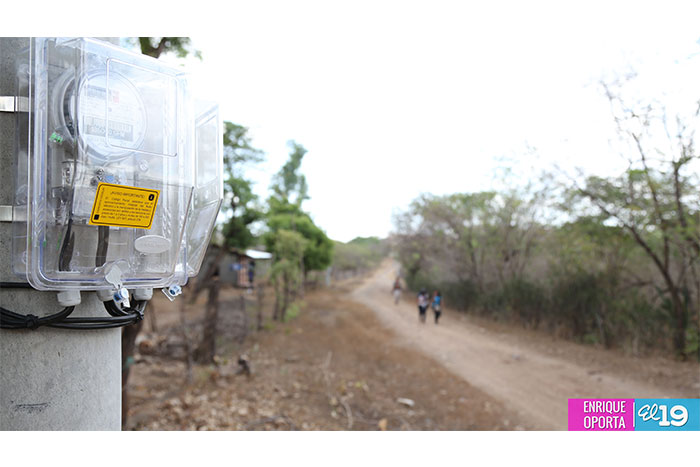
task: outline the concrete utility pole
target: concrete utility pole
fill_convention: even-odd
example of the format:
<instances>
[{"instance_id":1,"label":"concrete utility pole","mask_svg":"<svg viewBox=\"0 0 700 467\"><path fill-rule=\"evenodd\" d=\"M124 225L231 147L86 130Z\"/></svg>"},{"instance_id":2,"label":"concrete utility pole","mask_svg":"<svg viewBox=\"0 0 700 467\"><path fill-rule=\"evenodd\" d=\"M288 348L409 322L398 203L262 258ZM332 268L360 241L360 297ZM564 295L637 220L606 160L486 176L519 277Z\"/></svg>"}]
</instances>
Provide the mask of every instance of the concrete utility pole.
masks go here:
<instances>
[{"instance_id":1,"label":"concrete utility pole","mask_svg":"<svg viewBox=\"0 0 700 467\"><path fill-rule=\"evenodd\" d=\"M121 424L121 328L83 331L41 327L35 330L0 330L0 430L120 430ZM0 111L0 207L13 205L16 173L15 132L16 113ZM0 288L0 306L21 314L47 315L61 311L54 292L42 292L31 289ZM28 38L0 38L0 96L13 96L15 92L17 52L30 46ZM13 229L11 222L0 222L0 281L27 281L12 273L11 258ZM72 316L104 316L106 311L94 292L82 292L82 303L76 307Z\"/></svg>"}]
</instances>

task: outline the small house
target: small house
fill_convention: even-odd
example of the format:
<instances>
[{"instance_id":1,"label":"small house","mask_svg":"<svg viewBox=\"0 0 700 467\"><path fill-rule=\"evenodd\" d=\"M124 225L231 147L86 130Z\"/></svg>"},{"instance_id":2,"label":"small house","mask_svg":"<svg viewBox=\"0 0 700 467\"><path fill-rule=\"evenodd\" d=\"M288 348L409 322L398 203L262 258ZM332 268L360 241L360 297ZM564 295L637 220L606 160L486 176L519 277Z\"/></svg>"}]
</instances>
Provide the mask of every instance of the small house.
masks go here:
<instances>
[{"instance_id":1,"label":"small house","mask_svg":"<svg viewBox=\"0 0 700 467\"><path fill-rule=\"evenodd\" d=\"M232 249L223 254L219 261L219 277L222 282L237 287L247 288L252 287L258 278L263 277L269 268L272 258L272 254L264 251L250 249L243 251Z\"/></svg>"}]
</instances>

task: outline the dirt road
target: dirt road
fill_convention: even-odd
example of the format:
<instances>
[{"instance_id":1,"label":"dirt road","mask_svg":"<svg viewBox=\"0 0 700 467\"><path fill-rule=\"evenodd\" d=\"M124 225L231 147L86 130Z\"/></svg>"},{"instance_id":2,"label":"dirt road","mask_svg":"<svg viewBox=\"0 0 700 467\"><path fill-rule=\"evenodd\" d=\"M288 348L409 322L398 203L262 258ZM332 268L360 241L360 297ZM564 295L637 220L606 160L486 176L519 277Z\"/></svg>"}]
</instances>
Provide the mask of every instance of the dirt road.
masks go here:
<instances>
[{"instance_id":1,"label":"dirt road","mask_svg":"<svg viewBox=\"0 0 700 467\"><path fill-rule=\"evenodd\" d=\"M414 297L406 297L396 306L389 292L397 267L388 260L380 269L350 294L352 299L372 309L383 324L393 330L402 343L408 347L418 350L440 362L450 371L472 385L498 400L540 429L567 430L567 398L700 397L700 377L696 364L683 364L667 360L637 359L612 352L554 340L522 331L496 329L450 311L448 306L439 325L434 325L430 314L426 324L419 324Z\"/></svg>"}]
</instances>

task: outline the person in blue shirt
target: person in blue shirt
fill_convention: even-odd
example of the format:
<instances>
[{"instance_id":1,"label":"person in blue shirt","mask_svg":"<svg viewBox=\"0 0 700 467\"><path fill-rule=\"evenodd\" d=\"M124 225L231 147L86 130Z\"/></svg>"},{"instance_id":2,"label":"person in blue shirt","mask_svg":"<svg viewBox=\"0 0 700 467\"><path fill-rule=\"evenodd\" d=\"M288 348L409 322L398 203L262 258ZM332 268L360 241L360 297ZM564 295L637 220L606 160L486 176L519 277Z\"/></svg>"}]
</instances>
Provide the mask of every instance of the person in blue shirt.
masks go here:
<instances>
[{"instance_id":1,"label":"person in blue shirt","mask_svg":"<svg viewBox=\"0 0 700 467\"><path fill-rule=\"evenodd\" d=\"M440 291L436 290L433 295L433 298L431 304L434 314L435 320L435 324L437 324L441 314L442 308L442 299Z\"/></svg>"}]
</instances>

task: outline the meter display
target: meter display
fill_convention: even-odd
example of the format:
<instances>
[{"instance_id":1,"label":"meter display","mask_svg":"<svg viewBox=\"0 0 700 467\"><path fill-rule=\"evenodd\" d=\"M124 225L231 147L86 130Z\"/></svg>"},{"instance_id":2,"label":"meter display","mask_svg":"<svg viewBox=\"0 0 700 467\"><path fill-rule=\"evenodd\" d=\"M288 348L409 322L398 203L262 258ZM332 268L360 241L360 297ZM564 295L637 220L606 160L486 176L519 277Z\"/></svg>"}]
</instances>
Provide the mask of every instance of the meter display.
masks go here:
<instances>
[{"instance_id":1,"label":"meter display","mask_svg":"<svg viewBox=\"0 0 700 467\"><path fill-rule=\"evenodd\" d=\"M99 72L85 78L78 92L78 103L77 113L80 119L79 126L83 129L79 142L95 159L112 160L122 155L127 156L131 150L138 149L144 140L146 129L146 113L144 104L137 89L125 78L115 73L108 78L106 73ZM64 104L64 114L72 109Z\"/></svg>"},{"instance_id":2,"label":"meter display","mask_svg":"<svg viewBox=\"0 0 700 467\"><path fill-rule=\"evenodd\" d=\"M29 137L17 144L27 161L19 164L15 209L26 210L26 230L16 229L13 265L16 272L25 275L34 288L42 290L99 290L114 287L104 277L117 266L126 288L163 287L184 282L198 271L223 196L221 134L216 105L196 110L183 70L101 41L81 38L34 38L27 53L28 71L27 88L17 91L30 97Z\"/></svg>"}]
</instances>

